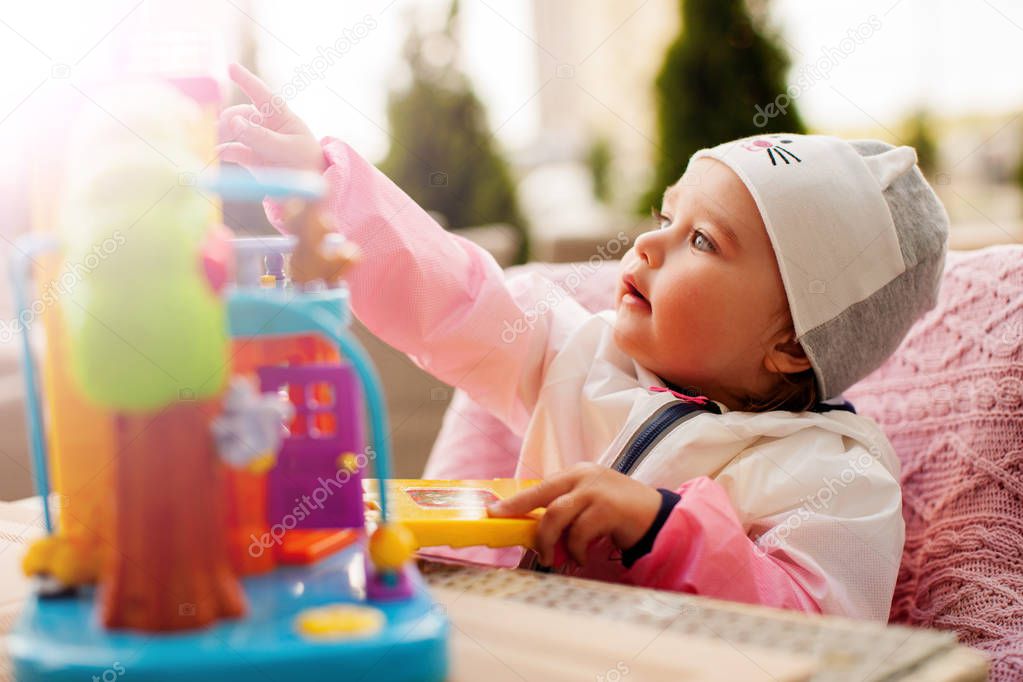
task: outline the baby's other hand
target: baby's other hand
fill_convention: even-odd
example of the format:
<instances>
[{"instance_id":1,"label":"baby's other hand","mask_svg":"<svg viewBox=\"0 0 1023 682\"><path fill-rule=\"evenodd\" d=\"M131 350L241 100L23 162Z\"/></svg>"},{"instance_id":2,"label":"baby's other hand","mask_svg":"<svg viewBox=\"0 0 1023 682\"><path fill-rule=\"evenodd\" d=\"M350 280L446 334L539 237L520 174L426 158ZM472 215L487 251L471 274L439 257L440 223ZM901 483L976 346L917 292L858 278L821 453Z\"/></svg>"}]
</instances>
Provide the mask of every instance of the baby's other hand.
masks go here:
<instances>
[{"instance_id":1,"label":"baby's other hand","mask_svg":"<svg viewBox=\"0 0 1023 682\"><path fill-rule=\"evenodd\" d=\"M600 465L588 463L578 465L548 478L538 485L488 507L490 516L521 516L539 507L547 507L538 525L535 548L542 564L550 566L554 559L554 547L564 532L568 554L580 565L584 565L590 543L602 536L609 536L616 546L624 551L640 540L652 524L660 508L661 496L656 489Z\"/></svg>"},{"instance_id":2,"label":"baby's other hand","mask_svg":"<svg viewBox=\"0 0 1023 682\"><path fill-rule=\"evenodd\" d=\"M229 76L253 103L230 106L221 113L218 128L220 143L216 150L222 160L246 167L278 167L322 173L327 166L320 144L303 121L290 110L282 97L274 95L265 83L238 63L229 66Z\"/></svg>"}]
</instances>

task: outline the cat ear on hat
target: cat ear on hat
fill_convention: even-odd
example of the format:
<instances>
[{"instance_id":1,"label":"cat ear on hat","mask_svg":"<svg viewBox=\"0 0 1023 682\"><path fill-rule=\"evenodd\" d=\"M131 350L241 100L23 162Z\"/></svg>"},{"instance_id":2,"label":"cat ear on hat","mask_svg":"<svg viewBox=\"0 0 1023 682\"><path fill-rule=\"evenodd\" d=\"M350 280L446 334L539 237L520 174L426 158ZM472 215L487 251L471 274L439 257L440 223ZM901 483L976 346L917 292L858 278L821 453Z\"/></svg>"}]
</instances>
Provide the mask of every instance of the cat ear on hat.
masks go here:
<instances>
[{"instance_id":1,"label":"cat ear on hat","mask_svg":"<svg viewBox=\"0 0 1023 682\"><path fill-rule=\"evenodd\" d=\"M882 190L887 189L894 180L912 168L917 162L916 150L910 146L899 146L876 155L861 157L879 184Z\"/></svg>"}]
</instances>

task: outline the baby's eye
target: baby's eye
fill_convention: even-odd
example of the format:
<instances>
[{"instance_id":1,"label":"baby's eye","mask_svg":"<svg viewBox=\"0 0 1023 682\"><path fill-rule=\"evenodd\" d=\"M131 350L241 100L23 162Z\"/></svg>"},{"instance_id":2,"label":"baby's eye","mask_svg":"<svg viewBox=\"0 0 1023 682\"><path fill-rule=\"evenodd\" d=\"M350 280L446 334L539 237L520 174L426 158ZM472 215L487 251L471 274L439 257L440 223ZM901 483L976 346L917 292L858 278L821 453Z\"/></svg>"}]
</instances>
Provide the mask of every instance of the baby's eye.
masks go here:
<instances>
[{"instance_id":1,"label":"baby's eye","mask_svg":"<svg viewBox=\"0 0 1023 682\"><path fill-rule=\"evenodd\" d=\"M651 207L651 213L659 230L660 229L664 229L670 226L672 222L671 218L665 215L656 209Z\"/></svg>"},{"instance_id":2,"label":"baby's eye","mask_svg":"<svg viewBox=\"0 0 1023 682\"><path fill-rule=\"evenodd\" d=\"M693 230L690 242L699 249L711 252L716 251L716 248L709 238L700 230ZM703 247L699 246L702 241Z\"/></svg>"}]
</instances>

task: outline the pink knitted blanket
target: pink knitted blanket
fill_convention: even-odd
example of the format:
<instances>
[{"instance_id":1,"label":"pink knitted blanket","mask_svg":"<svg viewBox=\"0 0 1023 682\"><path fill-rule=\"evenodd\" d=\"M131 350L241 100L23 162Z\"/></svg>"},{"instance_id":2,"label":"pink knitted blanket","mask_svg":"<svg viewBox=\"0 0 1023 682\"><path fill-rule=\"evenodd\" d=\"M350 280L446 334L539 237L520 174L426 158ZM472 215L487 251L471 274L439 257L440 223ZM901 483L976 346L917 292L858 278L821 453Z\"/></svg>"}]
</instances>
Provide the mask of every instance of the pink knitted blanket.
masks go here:
<instances>
[{"instance_id":1,"label":"pink knitted blanket","mask_svg":"<svg viewBox=\"0 0 1023 682\"><path fill-rule=\"evenodd\" d=\"M1023 247L1015 245L949 255L938 305L915 325L890 361L845 393L861 412L880 422L900 456L907 538L891 613L891 621L955 630L963 642L987 651L992 659L991 680L1023 680Z\"/></svg>"}]
</instances>

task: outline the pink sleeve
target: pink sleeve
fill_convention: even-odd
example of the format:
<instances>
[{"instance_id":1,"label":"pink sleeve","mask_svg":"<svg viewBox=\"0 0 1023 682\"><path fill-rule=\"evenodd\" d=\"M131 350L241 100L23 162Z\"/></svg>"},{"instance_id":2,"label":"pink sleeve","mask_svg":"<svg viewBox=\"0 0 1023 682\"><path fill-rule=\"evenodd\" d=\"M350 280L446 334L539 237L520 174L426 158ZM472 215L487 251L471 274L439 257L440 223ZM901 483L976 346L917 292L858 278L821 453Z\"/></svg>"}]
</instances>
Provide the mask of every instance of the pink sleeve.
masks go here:
<instances>
[{"instance_id":1,"label":"pink sleeve","mask_svg":"<svg viewBox=\"0 0 1023 682\"><path fill-rule=\"evenodd\" d=\"M707 477L700 477L689 481L676 491L681 497L658 534L650 552L638 560L623 576L627 582L641 586L692 593L723 599L820 614L821 609L811 592L821 594L826 587L825 578L760 548L746 534L732 506L729 496L721 486Z\"/></svg>"},{"instance_id":2,"label":"pink sleeve","mask_svg":"<svg viewBox=\"0 0 1023 682\"><path fill-rule=\"evenodd\" d=\"M555 307L542 303L554 285L535 275L505 281L503 270L488 252L460 236L446 231L386 176L342 141L326 137L322 142L328 166L324 176L328 185L326 205L340 232L361 247L363 261L347 275L353 313L374 334L393 347L409 355L415 363L445 383L462 389L521 436L542 385L544 370L568 332L590 315L567 297ZM280 207L269 201L264 203L271 222L281 230Z\"/></svg>"}]
</instances>

